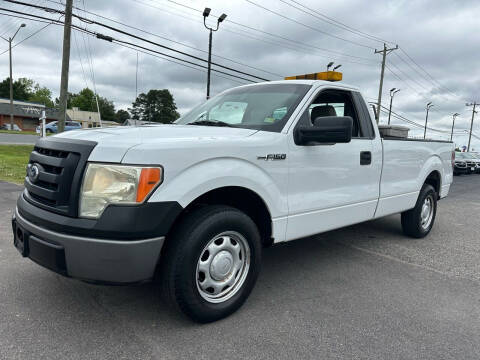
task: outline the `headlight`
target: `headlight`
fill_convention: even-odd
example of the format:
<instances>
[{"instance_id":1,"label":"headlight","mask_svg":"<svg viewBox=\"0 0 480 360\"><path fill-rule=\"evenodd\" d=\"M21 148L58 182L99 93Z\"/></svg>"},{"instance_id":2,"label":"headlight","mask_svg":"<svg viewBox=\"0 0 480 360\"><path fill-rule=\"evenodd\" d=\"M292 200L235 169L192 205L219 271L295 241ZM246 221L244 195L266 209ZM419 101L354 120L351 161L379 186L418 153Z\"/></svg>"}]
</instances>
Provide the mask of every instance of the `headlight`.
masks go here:
<instances>
[{"instance_id":1,"label":"headlight","mask_svg":"<svg viewBox=\"0 0 480 360\"><path fill-rule=\"evenodd\" d=\"M147 167L123 165L115 165L90 163L87 167L81 190L79 211L81 217L98 218L104 210L110 204L137 204L142 203L151 192L162 180L162 168L158 167Z\"/></svg>"}]
</instances>

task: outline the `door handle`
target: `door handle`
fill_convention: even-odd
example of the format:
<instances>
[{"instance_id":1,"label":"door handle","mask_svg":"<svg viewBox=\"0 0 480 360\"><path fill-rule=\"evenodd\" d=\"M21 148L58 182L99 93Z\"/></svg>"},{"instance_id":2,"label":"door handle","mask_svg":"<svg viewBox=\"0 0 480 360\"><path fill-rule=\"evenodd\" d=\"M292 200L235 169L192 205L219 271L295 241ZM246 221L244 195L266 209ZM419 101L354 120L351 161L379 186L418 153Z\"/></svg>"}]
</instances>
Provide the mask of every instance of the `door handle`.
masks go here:
<instances>
[{"instance_id":1,"label":"door handle","mask_svg":"<svg viewBox=\"0 0 480 360\"><path fill-rule=\"evenodd\" d=\"M360 165L369 165L371 164L372 156L371 152L369 151L364 151L360 152Z\"/></svg>"}]
</instances>

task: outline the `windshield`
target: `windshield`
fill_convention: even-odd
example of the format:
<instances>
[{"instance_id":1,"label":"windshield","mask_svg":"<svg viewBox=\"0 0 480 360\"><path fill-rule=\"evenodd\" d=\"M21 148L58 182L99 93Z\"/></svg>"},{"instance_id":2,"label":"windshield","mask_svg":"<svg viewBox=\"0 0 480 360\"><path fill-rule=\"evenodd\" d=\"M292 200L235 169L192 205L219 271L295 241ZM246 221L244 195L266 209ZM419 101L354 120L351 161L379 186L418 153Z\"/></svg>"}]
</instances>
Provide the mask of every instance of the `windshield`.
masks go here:
<instances>
[{"instance_id":1,"label":"windshield","mask_svg":"<svg viewBox=\"0 0 480 360\"><path fill-rule=\"evenodd\" d=\"M182 117L174 122L177 124L185 124L217 126L227 126L269 131L280 132L298 104L312 86L301 84L295 84L266 84L236 88L225 92L198 106Z\"/></svg>"}]
</instances>

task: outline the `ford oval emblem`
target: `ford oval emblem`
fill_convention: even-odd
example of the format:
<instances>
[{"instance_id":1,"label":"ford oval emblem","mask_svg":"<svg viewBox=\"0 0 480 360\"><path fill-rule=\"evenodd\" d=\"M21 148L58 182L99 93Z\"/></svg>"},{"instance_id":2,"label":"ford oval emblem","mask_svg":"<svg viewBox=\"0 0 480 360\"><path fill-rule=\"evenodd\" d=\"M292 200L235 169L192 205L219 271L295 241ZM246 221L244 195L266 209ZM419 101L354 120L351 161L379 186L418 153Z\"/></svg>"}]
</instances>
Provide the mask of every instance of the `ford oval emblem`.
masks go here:
<instances>
[{"instance_id":1,"label":"ford oval emblem","mask_svg":"<svg viewBox=\"0 0 480 360\"><path fill-rule=\"evenodd\" d=\"M42 166L41 165L37 163L32 163L34 164L28 164L27 169L27 175L30 181L30 182L34 183L38 181L39 175L41 170L43 170Z\"/></svg>"}]
</instances>

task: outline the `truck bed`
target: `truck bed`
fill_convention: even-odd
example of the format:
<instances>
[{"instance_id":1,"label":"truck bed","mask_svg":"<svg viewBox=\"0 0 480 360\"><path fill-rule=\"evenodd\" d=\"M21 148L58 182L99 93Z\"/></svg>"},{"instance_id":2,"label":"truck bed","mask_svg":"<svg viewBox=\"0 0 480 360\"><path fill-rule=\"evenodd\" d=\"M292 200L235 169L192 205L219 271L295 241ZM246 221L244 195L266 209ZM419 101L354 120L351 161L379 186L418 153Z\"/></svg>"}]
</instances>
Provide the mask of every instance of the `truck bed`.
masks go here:
<instances>
[{"instance_id":1,"label":"truck bed","mask_svg":"<svg viewBox=\"0 0 480 360\"><path fill-rule=\"evenodd\" d=\"M448 194L449 186L453 180L452 155L454 148L453 143L449 141L400 138L383 138L382 142L383 148L383 165L380 184L380 198L375 217L379 217L395 213L412 208L415 204L419 191L424 181L434 168L443 169L438 174L440 199Z\"/></svg>"}]
</instances>

